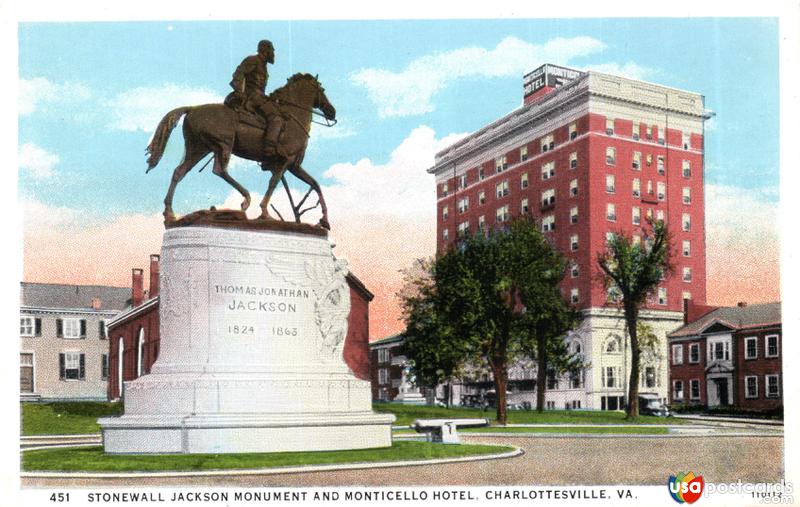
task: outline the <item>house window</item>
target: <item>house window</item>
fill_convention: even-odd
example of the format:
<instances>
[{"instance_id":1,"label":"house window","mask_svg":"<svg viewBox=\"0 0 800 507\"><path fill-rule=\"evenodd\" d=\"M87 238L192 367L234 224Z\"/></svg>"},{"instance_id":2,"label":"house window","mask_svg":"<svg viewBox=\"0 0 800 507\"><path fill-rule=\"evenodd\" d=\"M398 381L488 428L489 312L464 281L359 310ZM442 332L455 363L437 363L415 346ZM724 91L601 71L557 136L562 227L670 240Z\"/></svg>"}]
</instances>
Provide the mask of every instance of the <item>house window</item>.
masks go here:
<instances>
[{"instance_id":1,"label":"house window","mask_svg":"<svg viewBox=\"0 0 800 507\"><path fill-rule=\"evenodd\" d=\"M641 168L641 152L635 151L633 153L632 168L635 170L640 170Z\"/></svg>"},{"instance_id":2,"label":"house window","mask_svg":"<svg viewBox=\"0 0 800 507\"><path fill-rule=\"evenodd\" d=\"M664 182L657 182L657 198L660 202L665 200L665 195L666 191L665 184Z\"/></svg>"},{"instance_id":3,"label":"house window","mask_svg":"<svg viewBox=\"0 0 800 507\"><path fill-rule=\"evenodd\" d=\"M674 380L673 383L673 400L683 400L684 396L683 389L683 382L680 380Z\"/></svg>"},{"instance_id":4,"label":"house window","mask_svg":"<svg viewBox=\"0 0 800 507\"><path fill-rule=\"evenodd\" d=\"M485 229L485 217L484 215L480 215L478 218L478 230L480 231L484 231Z\"/></svg>"},{"instance_id":5,"label":"house window","mask_svg":"<svg viewBox=\"0 0 800 507\"><path fill-rule=\"evenodd\" d=\"M458 176L458 181L457 188L460 190L466 188L467 184L467 178L466 174L465 174Z\"/></svg>"},{"instance_id":6,"label":"house window","mask_svg":"<svg viewBox=\"0 0 800 507\"><path fill-rule=\"evenodd\" d=\"M775 374L765 375L766 381L766 398L776 398L780 396L779 375Z\"/></svg>"},{"instance_id":7,"label":"house window","mask_svg":"<svg viewBox=\"0 0 800 507\"><path fill-rule=\"evenodd\" d=\"M691 255L691 242L688 240L683 240L682 243L682 253L684 257L690 257Z\"/></svg>"},{"instance_id":8,"label":"house window","mask_svg":"<svg viewBox=\"0 0 800 507\"><path fill-rule=\"evenodd\" d=\"M574 197L578 195L578 179L574 179L570 181L570 197Z\"/></svg>"},{"instance_id":9,"label":"house window","mask_svg":"<svg viewBox=\"0 0 800 507\"><path fill-rule=\"evenodd\" d=\"M555 176L555 162L551 161L542 165L541 170L542 176L542 180L546 180L551 178Z\"/></svg>"},{"instance_id":10,"label":"house window","mask_svg":"<svg viewBox=\"0 0 800 507\"><path fill-rule=\"evenodd\" d=\"M633 207L632 210L632 221L633 225L640 225L641 221L641 211L639 207Z\"/></svg>"},{"instance_id":11,"label":"house window","mask_svg":"<svg viewBox=\"0 0 800 507\"><path fill-rule=\"evenodd\" d=\"M570 236L570 248L573 252L574 251L578 250L578 236L579 235L575 234Z\"/></svg>"},{"instance_id":12,"label":"house window","mask_svg":"<svg viewBox=\"0 0 800 507\"><path fill-rule=\"evenodd\" d=\"M381 363L385 363L389 361L389 350L385 348L380 348L382 349L378 349L378 362Z\"/></svg>"},{"instance_id":13,"label":"house window","mask_svg":"<svg viewBox=\"0 0 800 507\"><path fill-rule=\"evenodd\" d=\"M606 192L611 194L615 193L615 176L613 175L606 175Z\"/></svg>"},{"instance_id":14,"label":"house window","mask_svg":"<svg viewBox=\"0 0 800 507\"><path fill-rule=\"evenodd\" d=\"M463 197L465 198L460 199L457 204L458 213L461 214L465 213L469 208L469 198L467 197Z\"/></svg>"},{"instance_id":15,"label":"house window","mask_svg":"<svg viewBox=\"0 0 800 507\"><path fill-rule=\"evenodd\" d=\"M33 317L24 316L20 318L20 336L25 337L41 336L41 319Z\"/></svg>"},{"instance_id":16,"label":"house window","mask_svg":"<svg viewBox=\"0 0 800 507\"><path fill-rule=\"evenodd\" d=\"M102 354L101 361L101 380L107 380L109 375L109 354Z\"/></svg>"},{"instance_id":17,"label":"house window","mask_svg":"<svg viewBox=\"0 0 800 507\"><path fill-rule=\"evenodd\" d=\"M753 359L757 358L757 344L758 340L757 337L747 337L744 339L745 345L745 359Z\"/></svg>"},{"instance_id":18,"label":"house window","mask_svg":"<svg viewBox=\"0 0 800 507\"><path fill-rule=\"evenodd\" d=\"M658 156L657 159L657 171L659 175L664 175L665 173L665 166L664 157L662 156Z\"/></svg>"},{"instance_id":19,"label":"house window","mask_svg":"<svg viewBox=\"0 0 800 507\"><path fill-rule=\"evenodd\" d=\"M446 197L448 194L448 183L443 183L441 186L441 195L442 197Z\"/></svg>"},{"instance_id":20,"label":"house window","mask_svg":"<svg viewBox=\"0 0 800 507\"><path fill-rule=\"evenodd\" d=\"M554 136L551 134L546 136L541 139L541 151L544 152L555 149L554 148Z\"/></svg>"},{"instance_id":21,"label":"house window","mask_svg":"<svg viewBox=\"0 0 800 507\"><path fill-rule=\"evenodd\" d=\"M478 177L479 181L483 181L485 178L485 171L483 167L480 167L478 170Z\"/></svg>"},{"instance_id":22,"label":"house window","mask_svg":"<svg viewBox=\"0 0 800 507\"><path fill-rule=\"evenodd\" d=\"M108 338L107 329L105 320L100 320L98 324L98 330L99 336L101 340L107 340Z\"/></svg>"},{"instance_id":23,"label":"house window","mask_svg":"<svg viewBox=\"0 0 800 507\"><path fill-rule=\"evenodd\" d=\"M507 162L507 158L505 155L495 159L495 162L496 172L499 173L506 169L507 169L508 165Z\"/></svg>"},{"instance_id":24,"label":"house window","mask_svg":"<svg viewBox=\"0 0 800 507\"><path fill-rule=\"evenodd\" d=\"M619 367L611 366L602 368L603 378L603 386L607 388L614 388L621 387L619 376Z\"/></svg>"},{"instance_id":25,"label":"house window","mask_svg":"<svg viewBox=\"0 0 800 507\"><path fill-rule=\"evenodd\" d=\"M458 223L457 230L457 236L460 238L466 237L469 233L470 232L469 225L469 221L466 221L459 224Z\"/></svg>"},{"instance_id":26,"label":"house window","mask_svg":"<svg viewBox=\"0 0 800 507\"><path fill-rule=\"evenodd\" d=\"M527 214L529 211L528 199L526 198L525 198L521 200L521 214Z\"/></svg>"},{"instance_id":27,"label":"house window","mask_svg":"<svg viewBox=\"0 0 800 507\"><path fill-rule=\"evenodd\" d=\"M503 180L503 181L497 184L496 187L496 196L497 198L501 198L509 194L509 189L508 180Z\"/></svg>"},{"instance_id":28,"label":"house window","mask_svg":"<svg viewBox=\"0 0 800 507\"><path fill-rule=\"evenodd\" d=\"M684 267L683 270L683 274L682 278L684 282L691 282L692 280L692 276L691 267Z\"/></svg>"},{"instance_id":29,"label":"house window","mask_svg":"<svg viewBox=\"0 0 800 507\"><path fill-rule=\"evenodd\" d=\"M69 318L65 319L56 319L57 337L67 339L84 339L86 336L86 319Z\"/></svg>"},{"instance_id":30,"label":"house window","mask_svg":"<svg viewBox=\"0 0 800 507\"><path fill-rule=\"evenodd\" d=\"M570 209L570 223L573 224L577 224L578 222L578 208L579 207L575 206Z\"/></svg>"},{"instance_id":31,"label":"house window","mask_svg":"<svg viewBox=\"0 0 800 507\"><path fill-rule=\"evenodd\" d=\"M446 221L448 218L448 206L443 206L442 211L442 217L443 221Z\"/></svg>"},{"instance_id":32,"label":"house window","mask_svg":"<svg viewBox=\"0 0 800 507\"><path fill-rule=\"evenodd\" d=\"M580 302L579 289L577 288L572 288L570 294L570 300L572 304L576 304Z\"/></svg>"},{"instance_id":33,"label":"house window","mask_svg":"<svg viewBox=\"0 0 800 507\"><path fill-rule=\"evenodd\" d=\"M682 191L682 195L683 203L686 204L690 204L691 202L691 194L690 187L683 187Z\"/></svg>"},{"instance_id":34,"label":"house window","mask_svg":"<svg viewBox=\"0 0 800 507\"><path fill-rule=\"evenodd\" d=\"M519 149L520 159L522 161L526 161L528 157L528 150L527 146L524 146Z\"/></svg>"},{"instance_id":35,"label":"house window","mask_svg":"<svg viewBox=\"0 0 800 507\"><path fill-rule=\"evenodd\" d=\"M778 349L778 335L767 335L765 338L765 357L771 358L778 357L779 354Z\"/></svg>"},{"instance_id":36,"label":"house window","mask_svg":"<svg viewBox=\"0 0 800 507\"><path fill-rule=\"evenodd\" d=\"M579 265L576 261L571 264L571 270L570 270L572 279L573 278L577 278L579 276L580 270Z\"/></svg>"},{"instance_id":37,"label":"house window","mask_svg":"<svg viewBox=\"0 0 800 507\"><path fill-rule=\"evenodd\" d=\"M700 400L700 383L699 379L691 379L690 382L690 400Z\"/></svg>"},{"instance_id":38,"label":"house window","mask_svg":"<svg viewBox=\"0 0 800 507\"><path fill-rule=\"evenodd\" d=\"M555 215L549 215L542 218L542 232L551 232L555 230Z\"/></svg>"},{"instance_id":39,"label":"house window","mask_svg":"<svg viewBox=\"0 0 800 507\"><path fill-rule=\"evenodd\" d=\"M607 165L611 165L611 166L615 165L615 155L616 151L614 147L607 147L606 150L606 159Z\"/></svg>"},{"instance_id":40,"label":"house window","mask_svg":"<svg viewBox=\"0 0 800 507\"><path fill-rule=\"evenodd\" d=\"M501 223L506 222L509 218L509 205L504 205L496 210L496 222Z\"/></svg>"},{"instance_id":41,"label":"house window","mask_svg":"<svg viewBox=\"0 0 800 507\"><path fill-rule=\"evenodd\" d=\"M709 362L715 361L726 360L730 360L730 346L728 341L717 340L719 341L709 341Z\"/></svg>"},{"instance_id":42,"label":"house window","mask_svg":"<svg viewBox=\"0 0 800 507\"><path fill-rule=\"evenodd\" d=\"M606 121L606 134L609 135L614 135L614 119L612 118L607 118Z\"/></svg>"},{"instance_id":43,"label":"house window","mask_svg":"<svg viewBox=\"0 0 800 507\"><path fill-rule=\"evenodd\" d=\"M634 122L632 128L632 136L634 140L639 140L640 138L640 127L639 123Z\"/></svg>"},{"instance_id":44,"label":"house window","mask_svg":"<svg viewBox=\"0 0 800 507\"><path fill-rule=\"evenodd\" d=\"M758 398L758 376L745 376L745 397L749 399Z\"/></svg>"},{"instance_id":45,"label":"house window","mask_svg":"<svg viewBox=\"0 0 800 507\"><path fill-rule=\"evenodd\" d=\"M659 286L658 291L658 304L661 305L667 305L667 289Z\"/></svg>"},{"instance_id":46,"label":"house window","mask_svg":"<svg viewBox=\"0 0 800 507\"><path fill-rule=\"evenodd\" d=\"M570 169L574 169L577 168L578 164L578 156L577 152L572 152L569 157L570 161Z\"/></svg>"},{"instance_id":47,"label":"house window","mask_svg":"<svg viewBox=\"0 0 800 507\"><path fill-rule=\"evenodd\" d=\"M577 128L576 123L571 123L568 128L569 134L569 139L572 140L576 139L577 135Z\"/></svg>"},{"instance_id":48,"label":"house window","mask_svg":"<svg viewBox=\"0 0 800 507\"><path fill-rule=\"evenodd\" d=\"M682 163L682 177L687 178L691 177L691 164L689 160L683 160Z\"/></svg>"},{"instance_id":49,"label":"house window","mask_svg":"<svg viewBox=\"0 0 800 507\"><path fill-rule=\"evenodd\" d=\"M68 352L59 354L60 376L60 380L85 380L85 355L78 352Z\"/></svg>"},{"instance_id":50,"label":"house window","mask_svg":"<svg viewBox=\"0 0 800 507\"><path fill-rule=\"evenodd\" d=\"M673 344L672 347L672 365L683 365L683 344Z\"/></svg>"},{"instance_id":51,"label":"house window","mask_svg":"<svg viewBox=\"0 0 800 507\"><path fill-rule=\"evenodd\" d=\"M520 183L521 189L525 189L528 188L529 183L528 174L527 172L521 175L520 179Z\"/></svg>"},{"instance_id":52,"label":"house window","mask_svg":"<svg viewBox=\"0 0 800 507\"><path fill-rule=\"evenodd\" d=\"M641 182L639 178L634 178L632 182L632 193L633 197L638 198L640 197L641 191Z\"/></svg>"},{"instance_id":53,"label":"house window","mask_svg":"<svg viewBox=\"0 0 800 507\"><path fill-rule=\"evenodd\" d=\"M555 189L547 189L541 193L541 206L544 207L550 206L555 204Z\"/></svg>"},{"instance_id":54,"label":"house window","mask_svg":"<svg viewBox=\"0 0 800 507\"><path fill-rule=\"evenodd\" d=\"M615 204L611 203L607 203L607 220L612 221L616 221L616 217Z\"/></svg>"},{"instance_id":55,"label":"house window","mask_svg":"<svg viewBox=\"0 0 800 507\"><path fill-rule=\"evenodd\" d=\"M388 384L388 369L384 368L382 368L378 370L378 383L381 384Z\"/></svg>"},{"instance_id":56,"label":"house window","mask_svg":"<svg viewBox=\"0 0 800 507\"><path fill-rule=\"evenodd\" d=\"M691 141L690 140L691 138L689 133L682 133L682 139L683 149L686 150L690 149L691 145Z\"/></svg>"},{"instance_id":57,"label":"house window","mask_svg":"<svg viewBox=\"0 0 800 507\"><path fill-rule=\"evenodd\" d=\"M698 364L700 361L700 343L693 343L689 345L689 364Z\"/></svg>"},{"instance_id":58,"label":"house window","mask_svg":"<svg viewBox=\"0 0 800 507\"><path fill-rule=\"evenodd\" d=\"M486 200L485 191L484 192L483 190L478 193L478 199L479 205L481 205L485 204Z\"/></svg>"},{"instance_id":59,"label":"house window","mask_svg":"<svg viewBox=\"0 0 800 507\"><path fill-rule=\"evenodd\" d=\"M689 214L687 213L683 213L682 216L682 231L687 232L691 231L691 219Z\"/></svg>"}]
</instances>

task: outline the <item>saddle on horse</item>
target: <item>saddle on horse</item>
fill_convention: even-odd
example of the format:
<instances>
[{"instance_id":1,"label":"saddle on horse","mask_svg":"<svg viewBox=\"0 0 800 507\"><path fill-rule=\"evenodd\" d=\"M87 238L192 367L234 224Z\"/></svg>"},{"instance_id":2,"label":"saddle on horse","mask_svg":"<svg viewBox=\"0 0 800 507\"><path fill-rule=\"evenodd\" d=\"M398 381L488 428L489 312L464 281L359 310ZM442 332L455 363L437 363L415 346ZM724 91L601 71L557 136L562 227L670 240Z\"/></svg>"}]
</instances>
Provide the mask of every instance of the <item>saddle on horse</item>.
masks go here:
<instances>
[{"instance_id":1,"label":"saddle on horse","mask_svg":"<svg viewBox=\"0 0 800 507\"><path fill-rule=\"evenodd\" d=\"M255 107L254 101L243 97L235 92L230 92L224 100L223 104L236 112L240 123L254 127L264 132L264 145L265 161L272 162L283 162L287 157L280 146L280 139L284 129L286 119L280 111L279 106L266 97L258 97L262 101L268 101L270 107ZM274 111L265 118L265 109ZM263 171L267 169L262 165Z\"/></svg>"}]
</instances>

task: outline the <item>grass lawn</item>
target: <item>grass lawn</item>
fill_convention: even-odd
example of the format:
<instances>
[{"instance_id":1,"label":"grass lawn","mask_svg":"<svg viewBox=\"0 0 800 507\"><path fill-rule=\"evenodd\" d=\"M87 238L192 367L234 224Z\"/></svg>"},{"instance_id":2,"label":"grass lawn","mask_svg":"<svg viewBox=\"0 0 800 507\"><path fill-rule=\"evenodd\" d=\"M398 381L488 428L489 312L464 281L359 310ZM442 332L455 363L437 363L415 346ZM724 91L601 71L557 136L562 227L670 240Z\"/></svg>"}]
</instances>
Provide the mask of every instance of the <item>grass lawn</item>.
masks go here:
<instances>
[{"instance_id":1,"label":"grass lawn","mask_svg":"<svg viewBox=\"0 0 800 507\"><path fill-rule=\"evenodd\" d=\"M123 405L119 403L95 402L55 402L53 403L21 403L22 429L22 434L27 436L32 435L88 434L99 433L100 429L96 422L99 417L122 415Z\"/></svg>"},{"instance_id":2,"label":"grass lawn","mask_svg":"<svg viewBox=\"0 0 800 507\"><path fill-rule=\"evenodd\" d=\"M389 448L317 452L176 455L106 455L100 446L27 451L22 453L22 469L26 471L130 472L135 471L183 471L229 469L246 469L325 464L378 462L408 460L419 460L463 456L494 454L513 450L513 447L466 444L458 445L445 445L414 441L397 441Z\"/></svg>"},{"instance_id":3,"label":"grass lawn","mask_svg":"<svg viewBox=\"0 0 800 507\"><path fill-rule=\"evenodd\" d=\"M685 421L674 418L663 418L652 416L640 416L633 420L625 420L625 413L612 411L564 410L548 410L541 413L535 411L519 410L508 410L508 424L639 424L668 425L685 424ZM494 422L496 416L496 409L490 409L484 412L480 409L455 407L449 408L413 405L405 405L390 403L375 403L372 408L377 412L394 414L397 418L395 425L410 425L415 419L446 418L487 418Z\"/></svg>"}]
</instances>

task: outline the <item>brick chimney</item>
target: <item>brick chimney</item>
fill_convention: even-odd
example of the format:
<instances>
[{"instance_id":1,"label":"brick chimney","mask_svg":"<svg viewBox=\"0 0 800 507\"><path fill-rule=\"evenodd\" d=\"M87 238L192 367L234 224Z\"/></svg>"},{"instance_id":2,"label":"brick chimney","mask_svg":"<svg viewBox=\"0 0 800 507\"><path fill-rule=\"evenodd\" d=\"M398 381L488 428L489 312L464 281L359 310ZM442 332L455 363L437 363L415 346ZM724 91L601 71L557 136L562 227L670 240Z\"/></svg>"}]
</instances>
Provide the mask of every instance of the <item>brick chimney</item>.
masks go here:
<instances>
[{"instance_id":1,"label":"brick chimney","mask_svg":"<svg viewBox=\"0 0 800 507\"><path fill-rule=\"evenodd\" d=\"M159 265L160 259L160 255L156 254L150 254L150 269L149 273L150 277L149 282L149 297L152 298L158 296L159 292L159 276L160 270Z\"/></svg>"},{"instance_id":2,"label":"brick chimney","mask_svg":"<svg viewBox=\"0 0 800 507\"><path fill-rule=\"evenodd\" d=\"M102 306L102 302L100 298L92 298L91 303L91 308L95 310L100 310Z\"/></svg>"},{"instance_id":3,"label":"brick chimney","mask_svg":"<svg viewBox=\"0 0 800 507\"><path fill-rule=\"evenodd\" d=\"M743 308L747 306L747 302L738 302L736 307Z\"/></svg>"},{"instance_id":4,"label":"brick chimney","mask_svg":"<svg viewBox=\"0 0 800 507\"><path fill-rule=\"evenodd\" d=\"M132 306L136 307L142 304L144 290L143 285L143 270L139 268L132 268Z\"/></svg>"}]
</instances>

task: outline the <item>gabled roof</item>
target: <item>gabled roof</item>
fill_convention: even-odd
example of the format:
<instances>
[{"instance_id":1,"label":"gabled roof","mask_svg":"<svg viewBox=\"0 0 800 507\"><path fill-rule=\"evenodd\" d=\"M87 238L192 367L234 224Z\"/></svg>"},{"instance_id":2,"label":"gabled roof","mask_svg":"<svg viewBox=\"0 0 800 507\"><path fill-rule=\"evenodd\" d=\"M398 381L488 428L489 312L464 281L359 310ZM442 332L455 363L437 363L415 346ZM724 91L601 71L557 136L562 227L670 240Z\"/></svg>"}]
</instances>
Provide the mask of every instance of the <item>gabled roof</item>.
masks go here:
<instances>
[{"instance_id":1,"label":"gabled roof","mask_svg":"<svg viewBox=\"0 0 800 507\"><path fill-rule=\"evenodd\" d=\"M101 304L99 311L117 311L125 308L131 297L131 287L116 287L97 285L79 285L21 282L20 291L20 306L27 307L63 309L81 309L92 310L92 299L99 299Z\"/></svg>"},{"instance_id":2,"label":"gabled roof","mask_svg":"<svg viewBox=\"0 0 800 507\"><path fill-rule=\"evenodd\" d=\"M707 313L698 319L685 325L670 333L668 337L679 337L696 335L718 331L724 331L726 327L731 330L737 330L777 325L781 325L781 302L731 307L722 307Z\"/></svg>"}]
</instances>

